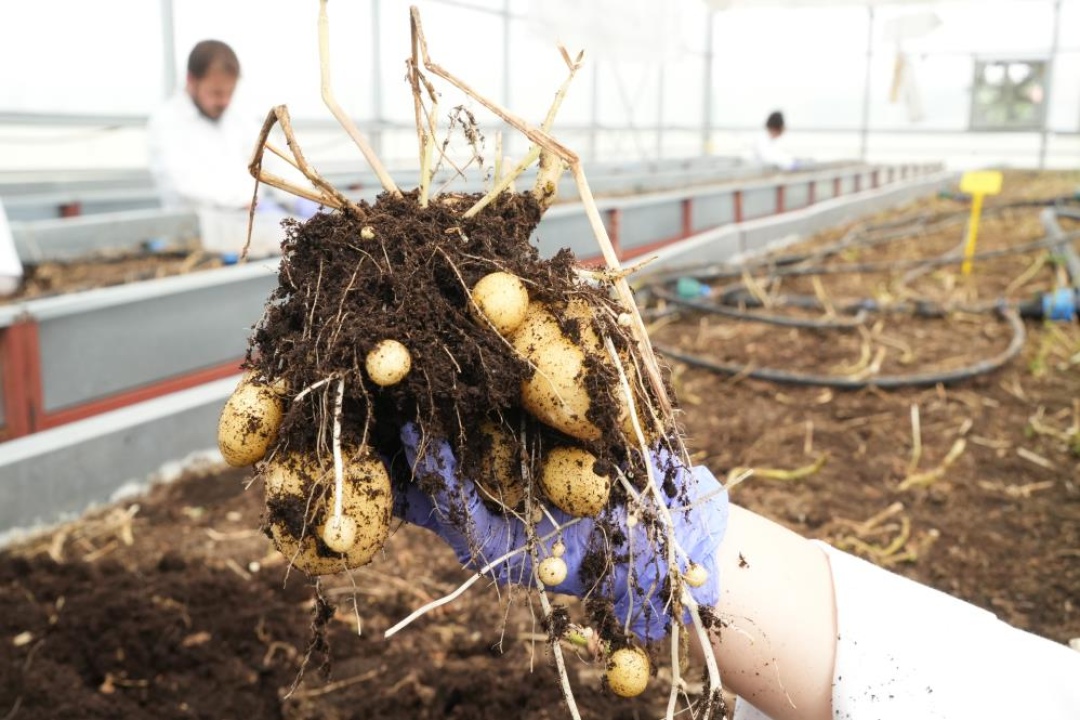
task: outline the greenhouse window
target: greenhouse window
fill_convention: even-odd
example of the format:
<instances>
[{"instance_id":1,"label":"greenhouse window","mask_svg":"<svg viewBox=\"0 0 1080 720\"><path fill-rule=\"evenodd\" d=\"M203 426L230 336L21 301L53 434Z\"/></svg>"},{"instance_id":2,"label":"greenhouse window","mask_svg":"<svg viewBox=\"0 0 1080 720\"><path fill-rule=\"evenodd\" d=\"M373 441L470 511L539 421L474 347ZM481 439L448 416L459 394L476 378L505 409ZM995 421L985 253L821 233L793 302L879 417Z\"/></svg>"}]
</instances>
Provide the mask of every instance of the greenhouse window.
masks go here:
<instances>
[{"instance_id":1,"label":"greenhouse window","mask_svg":"<svg viewBox=\"0 0 1080 720\"><path fill-rule=\"evenodd\" d=\"M1037 130L1042 127L1045 109L1046 92L1045 88L1046 61L993 60L976 62L973 89L970 130Z\"/></svg>"}]
</instances>

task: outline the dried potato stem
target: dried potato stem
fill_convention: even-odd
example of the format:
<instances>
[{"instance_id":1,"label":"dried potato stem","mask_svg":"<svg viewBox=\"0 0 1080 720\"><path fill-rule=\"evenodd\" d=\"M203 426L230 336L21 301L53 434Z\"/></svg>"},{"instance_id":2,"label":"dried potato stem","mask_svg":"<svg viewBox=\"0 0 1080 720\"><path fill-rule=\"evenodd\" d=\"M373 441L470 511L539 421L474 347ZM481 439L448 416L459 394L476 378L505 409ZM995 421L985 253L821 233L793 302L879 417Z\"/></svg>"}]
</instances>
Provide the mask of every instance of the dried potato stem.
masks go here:
<instances>
[{"instance_id":1,"label":"dried potato stem","mask_svg":"<svg viewBox=\"0 0 1080 720\"><path fill-rule=\"evenodd\" d=\"M621 265L601 218L578 155L555 139L545 130L531 126L525 121L478 92L465 82L432 61L429 56L418 10L414 5L411 9L411 16L416 29L418 44L425 69L450 83L474 99L541 148L556 155L568 164L576 182L589 221L609 269L617 273L621 270ZM663 415L666 419L673 419L674 412L653 353L652 346L626 278L614 280L613 285L620 300L632 317L631 328L640 350L644 353L647 374ZM683 457L688 456L680 438L676 440Z\"/></svg>"},{"instance_id":2,"label":"dried potato stem","mask_svg":"<svg viewBox=\"0 0 1080 720\"><path fill-rule=\"evenodd\" d=\"M545 209L554 198L554 192L548 193L542 192L542 188L549 184L554 185L562 171L562 167L544 162L544 154L538 144L533 143L524 157L507 175L502 176L497 172L493 188L483 197L464 213L463 217L468 218L477 214L501 194L511 187L516 179L539 158L541 162L534 185L533 194L541 203ZM571 83L581 66L584 53L580 52L575 59L571 60L565 48L560 44L559 49L569 69L568 76L558 90L541 126L544 133L549 131ZM501 153L501 134L499 134L500 149L497 149L497 155Z\"/></svg>"},{"instance_id":3,"label":"dried potato stem","mask_svg":"<svg viewBox=\"0 0 1080 720\"><path fill-rule=\"evenodd\" d=\"M420 71L418 61L418 44L415 25L413 25L411 34L412 56L409 62L409 78L413 95L415 120L419 146L420 172L419 195L419 204L422 209L428 205L431 176L431 162L435 140L436 115L437 111L437 93ZM421 90L422 83L432 104L431 109L425 113Z\"/></svg>"},{"instance_id":4,"label":"dried potato stem","mask_svg":"<svg viewBox=\"0 0 1080 720\"><path fill-rule=\"evenodd\" d=\"M321 95L324 103L356 145L370 165L384 188L396 197L401 197L400 191L363 135L337 102L332 90L330 74L329 49L329 25L327 13L327 0L320 0L318 27L320 65Z\"/></svg>"},{"instance_id":5,"label":"dried potato stem","mask_svg":"<svg viewBox=\"0 0 1080 720\"><path fill-rule=\"evenodd\" d=\"M286 191L298 196L336 208L349 207L355 211L359 208L327 181L308 163L295 136L291 123L291 119L286 105L277 105L269 111L258 136L256 147L248 167L250 174L257 179L256 187L261 182ZM295 162L291 163L300 170L307 179L315 185L317 191L302 188L262 168L262 160L270 132L275 124L279 124L284 135ZM254 202L250 212L254 213Z\"/></svg>"},{"instance_id":6,"label":"dried potato stem","mask_svg":"<svg viewBox=\"0 0 1080 720\"><path fill-rule=\"evenodd\" d=\"M493 163L493 170L492 181L497 184L500 180L502 176L503 156L503 150L502 131L497 131L495 135L495 155Z\"/></svg>"}]
</instances>

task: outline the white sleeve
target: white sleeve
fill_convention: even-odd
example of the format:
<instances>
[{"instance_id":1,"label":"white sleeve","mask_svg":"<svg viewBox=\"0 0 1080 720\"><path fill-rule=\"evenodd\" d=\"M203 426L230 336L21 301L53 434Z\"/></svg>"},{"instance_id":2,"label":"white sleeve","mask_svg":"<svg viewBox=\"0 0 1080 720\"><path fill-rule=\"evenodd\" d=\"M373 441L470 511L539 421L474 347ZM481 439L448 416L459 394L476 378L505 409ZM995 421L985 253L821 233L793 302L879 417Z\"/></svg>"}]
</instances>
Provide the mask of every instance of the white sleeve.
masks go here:
<instances>
[{"instance_id":1,"label":"white sleeve","mask_svg":"<svg viewBox=\"0 0 1080 720\"><path fill-rule=\"evenodd\" d=\"M833 715L836 720L913 720L1015 720L1022 717L1043 720L1077 720L1080 716L1080 653L1062 645L1012 627L990 613L821 543L830 561L835 591L838 633L833 693ZM768 720L761 712L740 701L735 714L736 720Z\"/></svg>"},{"instance_id":2,"label":"white sleeve","mask_svg":"<svg viewBox=\"0 0 1080 720\"><path fill-rule=\"evenodd\" d=\"M14 238L9 225L2 201L0 201L0 298L13 294L19 287L23 273L23 267L15 245Z\"/></svg>"}]
</instances>

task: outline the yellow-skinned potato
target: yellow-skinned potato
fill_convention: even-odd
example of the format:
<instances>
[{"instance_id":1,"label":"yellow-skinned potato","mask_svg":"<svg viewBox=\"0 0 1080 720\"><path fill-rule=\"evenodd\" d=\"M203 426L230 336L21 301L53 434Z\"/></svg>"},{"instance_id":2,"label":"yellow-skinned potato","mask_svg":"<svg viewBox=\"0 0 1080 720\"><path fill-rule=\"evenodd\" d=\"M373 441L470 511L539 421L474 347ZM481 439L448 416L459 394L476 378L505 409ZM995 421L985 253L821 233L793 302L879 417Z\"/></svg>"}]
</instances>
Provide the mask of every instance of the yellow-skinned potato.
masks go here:
<instances>
[{"instance_id":1,"label":"yellow-skinned potato","mask_svg":"<svg viewBox=\"0 0 1080 720\"><path fill-rule=\"evenodd\" d=\"M606 476L595 474L594 467L597 458L583 449L573 447L561 447L550 450L544 458L540 476L541 487L550 501L561 510L577 517L596 516L607 503L610 493L610 479Z\"/></svg>"},{"instance_id":2,"label":"yellow-skinned potato","mask_svg":"<svg viewBox=\"0 0 1080 720\"><path fill-rule=\"evenodd\" d=\"M529 304L529 296L525 284L515 275L504 272L493 272L483 277L472 289L472 299L480 313L489 321L501 335L506 336L518 329L525 320Z\"/></svg>"},{"instance_id":3,"label":"yellow-skinned potato","mask_svg":"<svg viewBox=\"0 0 1080 720\"><path fill-rule=\"evenodd\" d=\"M288 454L270 461L264 469L265 489L272 537L278 550L299 569L310 575L332 574L367 564L384 544L389 534L392 505L390 478L381 460L369 456L346 461L343 471L342 515L339 522L334 519L334 477L332 468L322 469L312 457ZM315 526L315 520L320 518L322 524Z\"/></svg>"},{"instance_id":4,"label":"yellow-skinned potato","mask_svg":"<svg viewBox=\"0 0 1080 720\"><path fill-rule=\"evenodd\" d=\"M499 502L509 509L516 509L524 498L524 487L514 439L503 426L491 421L486 421L480 425L480 431L490 439L490 450L487 456L483 458L480 470L480 477L476 477L476 482L488 497Z\"/></svg>"},{"instance_id":5,"label":"yellow-skinned potato","mask_svg":"<svg viewBox=\"0 0 1080 720\"><path fill-rule=\"evenodd\" d=\"M534 375L522 383L522 404L526 410L543 422L579 440L595 440L601 437L601 430L586 417L591 401L584 385L586 351L565 336L551 312L539 302L532 302L529 307L524 323L510 338L514 348L534 365ZM583 321L583 346L595 345L595 335Z\"/></svg>"},{"instance_id":6,"label":"yellow-skinned potato","mask_svg":"<svg viewBox=\"0 0 1080 720\"><path fill-rule=\"evenodd\" d=\"M224 406L219 420L218 435L218 446L226 462L231 466L240 467L250 465L264 458L280 427L284 411L284 402L277 389L281 383L271 386L255 379L249 372L240 382Z\"/></svg>"},{"instance_id":7,"label":"yellow-skinned potato","mask_svg":"<svg viewBox=\"0 0 1080 720\"><path fill-rule=\"evenodd\" d=\"M367 355L365 361L365 368L370 379L381 387L389 386L399 383L411 370L412 359L409 350L399 341L392 339L383 339Z\"/></svg>"},{"instance_id":8,"label":"yellow-skinned potato","mask_svg":"<svg viewBox=\"0 0 1080 720\"><path fill-rule=\"evenodd\" d=\"M639 695L646 689L650 673L650 662L645 652L639 648L627 647L614 651L609 658L605 678L610 689L617 695L621 697L633 697Z\"/></svg>"}]
</instances>

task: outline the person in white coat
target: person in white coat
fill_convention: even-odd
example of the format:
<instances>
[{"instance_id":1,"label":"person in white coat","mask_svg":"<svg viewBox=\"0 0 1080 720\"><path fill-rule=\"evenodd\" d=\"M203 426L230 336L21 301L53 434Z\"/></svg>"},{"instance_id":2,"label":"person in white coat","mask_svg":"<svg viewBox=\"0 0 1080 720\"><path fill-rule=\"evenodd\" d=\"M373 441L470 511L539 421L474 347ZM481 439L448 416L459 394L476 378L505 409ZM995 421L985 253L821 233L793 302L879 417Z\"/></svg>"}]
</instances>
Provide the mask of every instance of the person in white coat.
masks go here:
<instances>
[{"instance_id":1,"label":"person in white coat","mask_svg":"<svg viewBox=\"0 0 1080 720\"><path fill-rule=\"evenodd\" d=\"M785 122L782 112L774 111L767 118L763 134L757 140L754 147L754 160L760 164L786 171L791 171L797 169L798 164L797 160L787 153L782 146L781 139L785 131Z\"/></svg>"},{"instance_id":2,"label":"person in white coat","mask_svg":"<svg viewBox=\"0 0 1080 720\"><path fill-rule=\"evenodd\" d=\"M257 123L237 112L228 112L240 75L240 63L234 51L225 43L215 40L204 40L196 45L189 55L185 87L152 114L148 127L150 169L165 208L194 210L206 207L247 209L252 201L254 182L246 169L259 131Z\"/></svg>"},{"instance_id":3,"label":"person in white coat","mask_svg":"<svg viewBox=\"0 0 1080 720\"><path fill-rule=\"evenodd\" d=\"M189 53L185 86L152 114L147 129L149 165L164 208L199 212L204 249L235 254L243 245L256 182L247 170L260 129L259 119L231 106L240 75L240 62L232 47L218 40L202 40ZM253 232L252 249L256 255L275 254L280 240L279 223L286 215L306 219L317 210L317 205L307 200L269 193L263 185L256 207L258 214ZM280 169L274 166L277 175L290 175L291 168ZM266 163L272 166L277 159L267 156Z\"/></svg>"}]
</instances>

